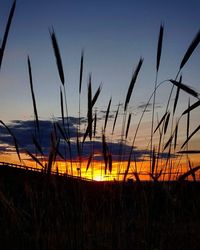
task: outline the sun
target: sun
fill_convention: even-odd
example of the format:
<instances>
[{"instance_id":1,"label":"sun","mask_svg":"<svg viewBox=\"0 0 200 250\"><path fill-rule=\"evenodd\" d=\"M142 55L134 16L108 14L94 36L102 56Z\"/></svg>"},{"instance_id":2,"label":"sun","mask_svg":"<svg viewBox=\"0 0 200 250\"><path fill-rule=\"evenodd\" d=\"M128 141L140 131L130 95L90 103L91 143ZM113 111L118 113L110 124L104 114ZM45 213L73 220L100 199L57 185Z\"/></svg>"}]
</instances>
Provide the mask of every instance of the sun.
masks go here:
<instances>
[{"instance_id":1,"label":"sun","mask_svg":"<svg viewBox=\"0 0 200 250\"><path fill-rule=\"evenodd\" d=\"M104 179L102 175L96 175L94 178L95 181L103 181Z\"/></svg>"}]
</instances>

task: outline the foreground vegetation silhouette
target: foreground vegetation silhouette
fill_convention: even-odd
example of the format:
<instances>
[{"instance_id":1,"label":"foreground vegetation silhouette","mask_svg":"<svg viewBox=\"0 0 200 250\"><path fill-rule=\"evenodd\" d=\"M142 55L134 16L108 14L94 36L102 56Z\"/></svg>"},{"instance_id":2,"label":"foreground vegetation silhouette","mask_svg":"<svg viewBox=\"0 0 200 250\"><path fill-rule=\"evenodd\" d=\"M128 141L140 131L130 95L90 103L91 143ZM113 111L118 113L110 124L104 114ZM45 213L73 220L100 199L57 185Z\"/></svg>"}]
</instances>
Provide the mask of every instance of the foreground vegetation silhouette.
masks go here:
<instances>
[{"instance_id":1,"label":"foreground vegetation silhouette","mask_svg":"<svg viewBox=\"0 0 200 250\"><path fill-rule=\"evenodd\" d=\"M104 182L96 182L73 177L73 167L72 140L70 132L65 78L61 55L54 30L49 31L61 83L60 94L61 121L52 124L51 145L48 156L44 154L40 140L41 132L36 100L33 83L31 61L29 56L27 59L28 69L35 122L35 133L33 137L33 143L36 153L20 147L17 139L11 128L0 120L2 126L11 137L20 162L21 162L21 151L26 153L38 166L43 171L35 172L24 169L12 168L5 164L0 169L0 234L1 244L8 249L150 249L199 249L200 238L199 234L200 226L200 199L199 195L200 185L197 176L200 166L193 166L189 154L199 154L199 150L189 150L188 145L192 138L196 136L200 126L190 133L190 112L196 111L200 107L199 93L183 83L181 75L182 70L200 42L200 31L195 37L184 55L175 78L158 83L158 76L163 43L164 28L161 24L158 38L155 87L143 111L135 132L128 155L126 168L123 174L122 181ZM79 99L79 119L76 144L81 178L83 173L82 165L83 149L87 140L92 144L97 132L97 114L94 110L94 106L101 92L101 85L93 96L92 89L92 79L89 75L88 89L87 128L82 132L80 113L84 59L84 55L82 51L80 66ZM152 181L142 181L139 173L136 168L131 174L135 181L129 180L131 165L137 165L134 155L136 138L145 113L152 100L151 134L148 145L149 151L149 167L148 174ZM123 115L119 146L119 163L123 161L125 155L124 148L127 142L131 120L131 115L128 108L134 87L143 64L143 60L141 57L133 74L127 93L123 107ZM101 134L102 152L102 158L104 162L104 172L112 173L113 167L113 158L112 151L107 140L107 126L112 100L110 99L107 107L104 124ZM155 110L156 96L160 86L168 83L172 85L165 112L158 122L155 118ZM60 140L64 141L71 169L70 175L60 176L58 169L56 174L53 174L52 169L58 157L66 161L66 156L63 156L60 147ZM175 120L175 115L181 90L196 100L192 105L188 104L188 108ZM186 155L188 162L188 167L183 173L177 168L174 182L172 179L174 154L180 155L175 159ZM15 10L15 0L9 15L0 52L0 67L3 58L10 27ZM186 131L187 137L179 148L177 143L179 123L183 116L187 117ZM113 135L121 106L119 105L114 118L112 129ZM92 165L95 151L88 155L87 171ZM173 90L176 90L175 98L171 106ZM166 151L168 155L166 159L162 159L162 153ZM167 174L167 179L163 178Z\"/></svg>"}]
</instances>

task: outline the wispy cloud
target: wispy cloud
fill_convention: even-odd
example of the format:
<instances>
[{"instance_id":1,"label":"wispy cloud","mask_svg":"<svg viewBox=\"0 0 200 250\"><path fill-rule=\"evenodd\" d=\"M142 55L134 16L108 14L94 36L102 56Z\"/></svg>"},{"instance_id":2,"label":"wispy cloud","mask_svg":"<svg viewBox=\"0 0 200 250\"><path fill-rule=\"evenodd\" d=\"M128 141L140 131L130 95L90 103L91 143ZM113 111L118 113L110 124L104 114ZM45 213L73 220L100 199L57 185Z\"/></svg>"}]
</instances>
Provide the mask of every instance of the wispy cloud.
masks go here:
<instances>
[{"instance_id":1,"label":"wispy cloud","mask_svg":"<svg viewBox=\"0 0 200 250\"><path fill-rule=\"evenodd\" d=\"M0 152L7 152L9 150L8 146L4 145L0 145Z\"/></svg>"},{"instance_id":2,"label":"wispy cloud","mask_svg":"<svg viewBox=\"0 0 200 250\"><path fill-rule=\"evenodd\" d=\"M152 110L152 104L150 103L146 104L148 103L143 103L139 105L138 104L137 109L142 110L144 110L146 107L146 112L150 111L151 108ZM154 108L158 109L162 107L158 102L157 105L156 103Z\"/></svg>"}]
</instances>

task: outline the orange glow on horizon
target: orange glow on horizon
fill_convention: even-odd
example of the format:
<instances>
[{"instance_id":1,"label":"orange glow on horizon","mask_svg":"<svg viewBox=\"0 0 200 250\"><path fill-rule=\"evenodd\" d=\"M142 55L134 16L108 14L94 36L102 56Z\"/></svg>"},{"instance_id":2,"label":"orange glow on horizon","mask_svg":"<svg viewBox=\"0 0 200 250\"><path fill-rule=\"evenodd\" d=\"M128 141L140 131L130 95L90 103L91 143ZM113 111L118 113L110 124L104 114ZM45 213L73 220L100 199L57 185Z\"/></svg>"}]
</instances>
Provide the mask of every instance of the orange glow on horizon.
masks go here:
<instances>
[{"instance_id":1,"label":"orange glow on horizon","mask_svg":"<svg viewBox=\"0 0 200 250\"><path fill-rule=\"evenodd\" d=\"M112 166L112 172L110 173L108 169L105 173L105 165L104 161L92 161L89 167L86 171L88 160L86 159L81 162L77 161L69 162L71 161L57 161L53 164L52 168L52 172L56 173L57 171L61 174L65 174L97 181L123 181L125 171L127 167L128 161L121 162L113 161ZM159 166L157 170L158 174L162 168L162 174L159 180L176 180L178 175L185 172L189 170L188 163L186 157L184 158L178 163L177 159L171 160L167 167L165 165L167 161L163 159L162 165ZM132 179L136 181L135 172L138 174L141 181L152 180L149 174L151 170L149 161L144 161L142 162L131 162L129 172L126 179ZM21 164L15 154L0 154L0 161L23 165L24 166L28 166L34 168L42 169L41 166L32 160L27 158L27 155L21 154L22 160ZM191 157L192 167L199 165L199 159L196 155L195 157ZM200 179L200 175L198 171L195 178ZM46 161L42 161L42 164L45 165Z\"/></svg>"}]
</instances>

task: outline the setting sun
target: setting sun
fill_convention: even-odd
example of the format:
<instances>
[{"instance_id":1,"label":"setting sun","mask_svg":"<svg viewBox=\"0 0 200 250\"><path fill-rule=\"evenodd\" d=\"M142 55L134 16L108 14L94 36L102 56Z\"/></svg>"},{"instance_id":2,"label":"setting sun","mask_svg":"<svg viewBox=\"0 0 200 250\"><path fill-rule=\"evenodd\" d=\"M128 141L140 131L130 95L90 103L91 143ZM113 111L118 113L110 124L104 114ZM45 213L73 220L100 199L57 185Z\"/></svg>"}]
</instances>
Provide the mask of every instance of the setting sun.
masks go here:
<instances>
[{"instance_id":1,"label":"setting sun","mask_svg":"<svg viewBox=\"0 0 200 250\"><path fill-rule=\"evenodd\" d=\"M103 181L104 180L103 176L97 175L95 177L94 175L94 180L97 181Z\"/></svg>"}]
</instances>

